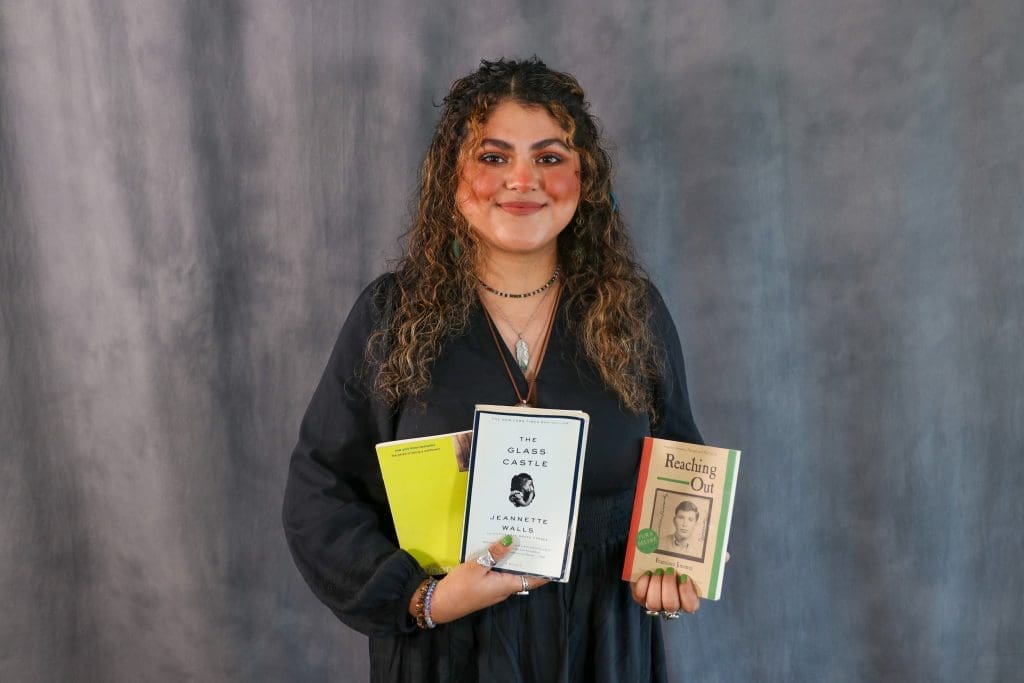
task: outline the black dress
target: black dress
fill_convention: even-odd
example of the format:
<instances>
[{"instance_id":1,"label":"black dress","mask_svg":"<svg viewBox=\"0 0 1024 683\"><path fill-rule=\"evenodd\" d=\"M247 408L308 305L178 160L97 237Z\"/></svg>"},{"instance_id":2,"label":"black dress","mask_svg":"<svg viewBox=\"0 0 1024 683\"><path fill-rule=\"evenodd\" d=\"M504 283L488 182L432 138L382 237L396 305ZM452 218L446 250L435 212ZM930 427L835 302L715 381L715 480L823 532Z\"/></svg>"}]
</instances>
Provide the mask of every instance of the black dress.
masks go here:
<instances>
[{"instance_id":1,"label":"black dress","mask_svg":"<svg viewBox=\"0 0 1024 683\"><path fill-rule=\"evenodd\" d=\"M674 325L660 295L651 287L655 329L663 343L666 373L656 388L658 422L652 427L647 416L628 412L602 383L566 332L566 311L560 306L537 384L537 402L540 407L579 409L590 414L590 429L571 578L568 583L554 583L428 631L419 630L407 612L409 600L425 575L411 556L398 548L374 448L378 442L468 429L477 403L514 405L516 398L479 304L472 313L467 332L448 343L431 370L432 386L422 397L394 413L370 396L362 363L368 337L382 316L384 293L395 286L394 277L386 274L361 294L342 330L303 421L299 440L292 456L283 512L286 537L297 567L316 595L347 625L369 636L372 681L664 681L666 676L659 620L649 618L631 598L629 584L620 579L642 437L650 434L702 444L688 401L682 354ZM510 367L518 371L510 351L502 348ZM526 392L525 378L517 374L523 396Z\"/></svg>"}]
</instances>

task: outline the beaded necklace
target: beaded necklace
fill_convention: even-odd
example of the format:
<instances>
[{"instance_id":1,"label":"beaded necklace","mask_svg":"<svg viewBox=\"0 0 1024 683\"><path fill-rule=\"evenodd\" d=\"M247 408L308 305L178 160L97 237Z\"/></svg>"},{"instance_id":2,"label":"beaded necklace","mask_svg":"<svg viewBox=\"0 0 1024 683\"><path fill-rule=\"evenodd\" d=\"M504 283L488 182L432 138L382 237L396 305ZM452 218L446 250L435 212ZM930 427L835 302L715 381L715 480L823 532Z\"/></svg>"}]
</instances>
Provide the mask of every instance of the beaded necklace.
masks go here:
<instances>
[{"instance_id":1,"label":"beaded necklace","mask_svg":"<svg viewBox=\"0 0 1024 683\"><path fill-rule=\"evenodd\" d=\"M513 293L503 292L492 287L485 283L478 277L477 279L483 289L492 294L498 296L515 299L528 298L534 296L543 292L550 288L557 280L560 274L560 266L556 266L551 278L543 285L534 290L524 293Z\"/></svg>"}]
</instances>

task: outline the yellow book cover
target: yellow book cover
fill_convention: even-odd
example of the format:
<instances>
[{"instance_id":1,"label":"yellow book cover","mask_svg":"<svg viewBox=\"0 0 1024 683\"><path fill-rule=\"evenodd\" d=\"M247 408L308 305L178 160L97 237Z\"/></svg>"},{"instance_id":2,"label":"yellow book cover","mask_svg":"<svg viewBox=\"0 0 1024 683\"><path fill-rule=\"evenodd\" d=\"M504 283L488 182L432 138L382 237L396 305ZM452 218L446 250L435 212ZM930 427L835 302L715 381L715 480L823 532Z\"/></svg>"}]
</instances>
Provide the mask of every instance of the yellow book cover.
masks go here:
<instances>
[{"instance_id":1,"label":"yellow book cover","mask_svg":"<svg viewBox=\"0 0 1024 683\"><path fill-rule=\"evenodd\" d=\"M445 574L460 561L462 533L465 510L469 454L473 431L471 431L377 443L376 450L400 547L410 553L429 575Z\"/></svg>"},{"instance_id":2,"label":"yellow book cover","mask_svg":"<svg viewBox=\"0 0 1024 683\"><path fill-rule=\"evenodd\" d=\"M693 581L700 597L712 600L720 599L740 456L740 451L675 441L645 437L622 579L635 582L645 571L670 568L680 575L685 574Z\"/></svg>"}]
</instances>

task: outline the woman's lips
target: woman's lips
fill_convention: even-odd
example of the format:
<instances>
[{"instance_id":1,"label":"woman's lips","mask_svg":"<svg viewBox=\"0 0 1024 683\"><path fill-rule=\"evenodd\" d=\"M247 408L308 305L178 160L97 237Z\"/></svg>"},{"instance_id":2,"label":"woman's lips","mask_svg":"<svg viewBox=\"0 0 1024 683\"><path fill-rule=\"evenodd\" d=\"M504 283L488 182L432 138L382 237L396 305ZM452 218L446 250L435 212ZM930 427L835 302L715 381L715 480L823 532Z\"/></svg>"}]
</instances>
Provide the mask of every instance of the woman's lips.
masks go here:
<instances>
[{"instance_id":1,"label":"woman's lips","mask_svg":"<svg viewBox=\"0 0 1024 683\"><path fill-rule=\"evenodd\" d=\"M530 202L502 202L498 205L505 211L514 215L528 215L536 212L544 207L544 203Z\"/></svg>"}]
</instances>

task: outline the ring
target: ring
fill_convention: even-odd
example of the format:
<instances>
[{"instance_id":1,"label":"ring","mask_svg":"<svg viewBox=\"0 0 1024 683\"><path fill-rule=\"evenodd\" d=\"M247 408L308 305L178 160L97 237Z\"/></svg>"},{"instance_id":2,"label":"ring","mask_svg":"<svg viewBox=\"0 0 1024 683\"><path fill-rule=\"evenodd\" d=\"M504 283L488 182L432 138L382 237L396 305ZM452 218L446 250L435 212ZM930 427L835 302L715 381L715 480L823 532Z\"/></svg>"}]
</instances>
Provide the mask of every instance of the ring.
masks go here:
<instances>
[{"instance_id":1,"label":"ring","mask_svg":"<svg viewBox=\"0 0 1024 683\"><path fill-rule=\"evenodd\" d=\"M496 562L491 553L489 548L476 558L476 562L480 565L485 567L489 569L495 566Z\"/></svg>"},{"instance_id":2,"label":"ring","mask_svg":"<svg viewBox=\"0 0 1024 683\"><path fill-rule=\"evenodd\" d=\"M524 574L520 576L521 580L522 590L516 592L516 595L524 596L525 595L529 595L530 591L530 586L527 578Z\"/></svg>"},{"instance_id":3,"label":"ring","mask_svg":"<svg viewBox=\"0 0 1024 683\"><path fill-rule=\"evenodd\" d=\"M645 614L648 616L655 617L659 616L662 612L655 610L645 610Z\"/></svg>"},{"instance_id":4,"label":"ring","mask_svg":"<svg viewBox=\"0 0 1024 683\"><path fill-rule=\"evenodd\" d=\"M665 620L673 620L681 618L677 610L674 611L668 611L662 612L662 615Z\"/></svg>"}]
</instances>

